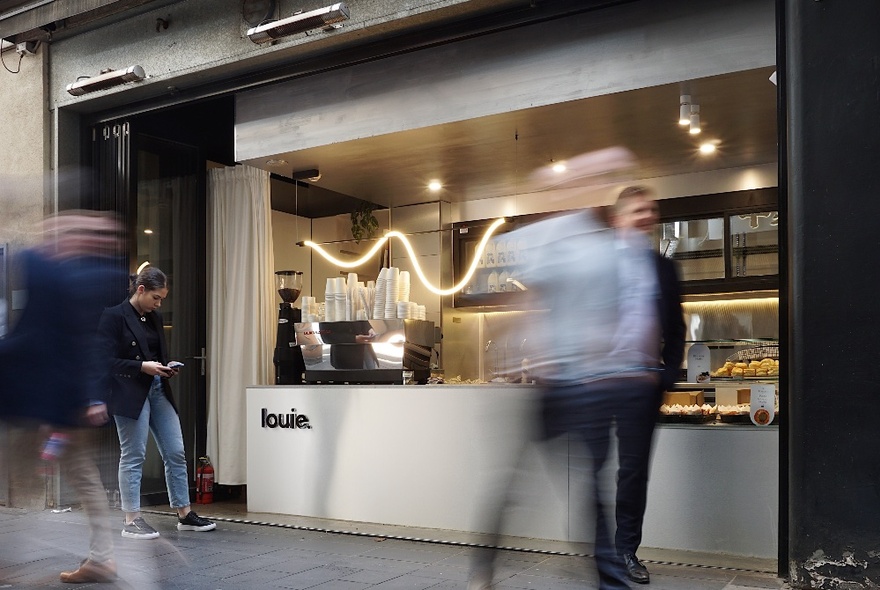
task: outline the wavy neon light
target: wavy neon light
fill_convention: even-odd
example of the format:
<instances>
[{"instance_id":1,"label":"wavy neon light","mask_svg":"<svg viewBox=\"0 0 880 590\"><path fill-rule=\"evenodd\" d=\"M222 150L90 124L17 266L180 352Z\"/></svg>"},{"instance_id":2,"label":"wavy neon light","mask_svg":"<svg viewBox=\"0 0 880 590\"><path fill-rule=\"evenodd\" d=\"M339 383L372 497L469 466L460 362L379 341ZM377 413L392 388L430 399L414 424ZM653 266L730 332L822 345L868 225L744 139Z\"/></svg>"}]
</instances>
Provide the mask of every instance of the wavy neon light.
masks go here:
<instances>
[{"instance_id":1,"label":"wavy neon light","mask_svg":"<svg viewBox=\"0 0 880 590\"><path fill-rule=\"evenodd\" d=\"M455 285L447 289L441 289L433 285L427 278L418 262L417 255L409 241L404 234L395 230L390 231L382 238L365 254L360 258L354 261L343 261L336 258L327 252L318 244L309 240L304 241L303 245L310 247L328 261L342 268L352 268L360 266L367 261L392 237L400 239L408 253L412 262L414 271L424 286L431 292L442 296L454 294L462 289L470 280L475 272L484 251L487 243L499 226L506 222L505 218L498 218L487 229L477 246L470 267L460 281Z\"/></svg>"}]
</instances>

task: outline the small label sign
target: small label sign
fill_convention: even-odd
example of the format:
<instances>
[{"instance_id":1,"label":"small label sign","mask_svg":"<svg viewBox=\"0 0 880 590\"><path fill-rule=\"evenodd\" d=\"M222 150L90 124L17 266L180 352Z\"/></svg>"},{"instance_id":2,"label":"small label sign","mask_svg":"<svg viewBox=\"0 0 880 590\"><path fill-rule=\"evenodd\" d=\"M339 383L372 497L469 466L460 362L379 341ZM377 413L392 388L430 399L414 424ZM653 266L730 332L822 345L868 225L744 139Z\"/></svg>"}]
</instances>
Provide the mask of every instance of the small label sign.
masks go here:
<instances>
[{"instance_id":1,"label":"small label sign","mask_svg":"<svg viewBox=\"0 0 880 590\"><path fill-rule=\"evenodd\" d=\"M771 424L775 416L775 396L776 388L774 384L753 384L751 388L750 416L752 423L758 426L765 426Z\"/></svg>"},{"instance_id":2,"label":"small label sign","mask_svg":"<svg viewBox=\"0 0 880 590\"><path fill-rule=\"evenodd\" d=\"M689 383L703 383L711 380L710 371L711 371L710 356L710 350L705 344L694 344L688 349L687 368L687 378Z\"/></svg>"}]
</instances>

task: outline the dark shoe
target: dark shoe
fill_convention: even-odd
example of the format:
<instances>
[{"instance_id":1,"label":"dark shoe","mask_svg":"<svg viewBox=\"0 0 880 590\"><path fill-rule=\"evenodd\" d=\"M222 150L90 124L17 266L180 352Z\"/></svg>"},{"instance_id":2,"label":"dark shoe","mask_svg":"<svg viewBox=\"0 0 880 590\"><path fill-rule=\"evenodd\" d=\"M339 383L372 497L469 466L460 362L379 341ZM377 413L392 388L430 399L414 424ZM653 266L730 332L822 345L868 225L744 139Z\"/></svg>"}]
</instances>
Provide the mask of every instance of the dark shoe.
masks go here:
<instances>
[{"instance_id":1,"label":"dark shoe","mask_svg":"<svg viewBox=\"0 0 880 590\"><path fill-rule=\"evenodd\" d=\"M160 536L158 532L144 521L143 517L137 517L132 523L124 524L122 532L122 537L127 538L140 539L144 540L149 539L154 539Z\"/></svg>"},{"instance_id":2,"label":"dark shoe","mask_svg":"<svg viewBox=\"0 0 880 590\"><path fill-rule=\"evenodd\" d=\"M77 570L70 572L64 572L60 574L60 580L64 583L101 583L116 581L117 575L116 564L112 559L102 563L98 563L86 558Z\"/></svg>"},{"instance_id":3,"label":"dark shoe","mask_svg":"<svg viewBox=\"0 0 880 590\"><path fill-rule=\"evenodd\" d=\"M627 553L623 555L627 576L633 582L641 584L648 584L650 581L649 573L647 569L634 554Z\"/></svg>"},{"instance_id":4,"label":"dark shoe","mask_svg":"<svg viewBox=\"0 0 880 590\"><path fill-rule=\"evenodd\" d=\"M190 511L184 518L180 518L176 529L183 531L196 531L200 532L212 530L216 528L216 524L207 519L198 516L194 511Z\"/></svg>"}]
</instances>

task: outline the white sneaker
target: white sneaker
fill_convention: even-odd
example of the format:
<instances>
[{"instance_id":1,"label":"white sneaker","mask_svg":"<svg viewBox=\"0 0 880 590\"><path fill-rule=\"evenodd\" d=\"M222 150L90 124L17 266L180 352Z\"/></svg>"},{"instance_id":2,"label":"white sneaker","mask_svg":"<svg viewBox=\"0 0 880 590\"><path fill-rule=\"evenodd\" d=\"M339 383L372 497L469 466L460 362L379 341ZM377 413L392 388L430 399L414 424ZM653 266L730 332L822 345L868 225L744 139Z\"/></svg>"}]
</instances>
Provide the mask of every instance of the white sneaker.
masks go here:
<instances>
[{"instance_id":1,"label":"white sneaker","mask_svg":"<svg viewBox=\"0 0 880 590\"><path fill-rule=\"evenodd\" d=\"M185 517L178 519L177 529L181 531L194 531L201 532L213 530L216 528L216 524L209 520L198 516L194 511L190 511Z\"/></svg>"},{"instance_id":2,"label":"white sneaker","mask_svg":"<svg viewBox=\"0 0 880 590\"><path fill-rule=\"evenodd\" d=\"M158 538L160 536L159 532L146 523L142 517L138 517L131 523L124 523L122 531L122 537L127 538L146 540Z\"/></svg>"}]
</instances>

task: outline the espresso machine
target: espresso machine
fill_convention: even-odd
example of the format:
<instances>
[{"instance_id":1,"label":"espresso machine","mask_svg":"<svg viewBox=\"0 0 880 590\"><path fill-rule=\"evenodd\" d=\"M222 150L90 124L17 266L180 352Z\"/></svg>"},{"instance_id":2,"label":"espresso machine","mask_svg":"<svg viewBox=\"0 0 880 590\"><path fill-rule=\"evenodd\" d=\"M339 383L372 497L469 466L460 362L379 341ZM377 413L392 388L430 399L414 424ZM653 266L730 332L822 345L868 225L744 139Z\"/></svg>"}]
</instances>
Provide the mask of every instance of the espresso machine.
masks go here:
<instances>
[{"instance_id":1,"label":"espresso machine","mask_svg":"<svg viewBox=\"0 0 880 590\"><path fill-rule=\"evenodd\" d=\"M282 270L275 273L277 291L282 300L279 306L278 322L276 344L273 359L275 367L275 385L301 384L305 367L301 350L296 343L295 324L301 322L301 309L293 307L293 303L297 300L302 291L303 275L302 271L288 270Z\"/></svg>"}]
</instances>

